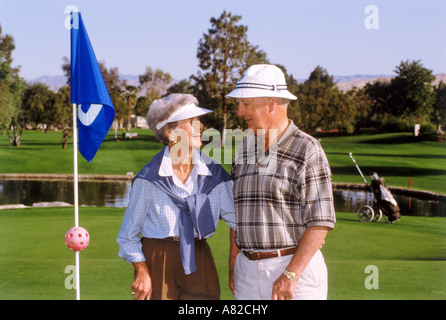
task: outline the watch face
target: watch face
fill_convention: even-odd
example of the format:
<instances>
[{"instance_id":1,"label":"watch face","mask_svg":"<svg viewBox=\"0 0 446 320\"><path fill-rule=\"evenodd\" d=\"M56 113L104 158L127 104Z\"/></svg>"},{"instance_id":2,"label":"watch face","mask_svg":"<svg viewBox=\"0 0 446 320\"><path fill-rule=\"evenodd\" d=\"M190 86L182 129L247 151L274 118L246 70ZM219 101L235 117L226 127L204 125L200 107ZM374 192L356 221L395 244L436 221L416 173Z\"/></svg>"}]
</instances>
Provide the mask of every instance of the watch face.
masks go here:
<instances>
[{"instance_id":1,"label":"watch face","mask_svg":"<svg viewBox=\"0 0 446 320\"><path fill-rule=\"evenodd\" d=\"M297 281L298 279L298 278L295 273L287 270L284 273L284 275L288 278L286 279Z\"/></svg>"}]
</instances>

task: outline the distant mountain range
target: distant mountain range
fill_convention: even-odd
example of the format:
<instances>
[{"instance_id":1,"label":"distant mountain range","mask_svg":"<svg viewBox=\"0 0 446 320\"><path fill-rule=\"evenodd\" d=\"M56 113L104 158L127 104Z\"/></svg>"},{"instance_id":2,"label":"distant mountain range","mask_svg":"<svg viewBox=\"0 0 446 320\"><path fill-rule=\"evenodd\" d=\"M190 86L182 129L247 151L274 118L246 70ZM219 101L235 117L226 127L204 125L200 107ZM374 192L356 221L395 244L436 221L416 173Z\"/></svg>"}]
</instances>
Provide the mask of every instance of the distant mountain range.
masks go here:
<instances>
[{"instance_id":1,"label":"distant mountain range","mask_svg":"<svg viewBox=\"0 0 446 320\"><path fill-rule=\"evenodd\" d=\"M387 75L358 75L333 76L334 80L337 84L338 88L343 91L348 91L354 87L361 88L368 82L372 83L373 82L380 79L388 79L390 82L390 79L395 76ZM30 80L31 83L40 82L45 84L53 90L56 91L66 83L66 78L63 76L40 76L40 77ZM138 76L132 75L120 75L121 80L127 80L128 84L134 85L138 85ZM446 74L437 74L433 85L438 85L439 82L442 81L446 83ZM299 79L298 83L306 81L308 79Z\"/></svg>"},{"instance_id":2,"label":"distant mountain range","mask_svg":"<svg viewBox=\"0 0 446 320\"><path fill-rule=\"evenodd\" d=\"M383 75L378 75L374 76L370 75L355 75L353 76L345 76L341 77L337 80L335 75L334 79L337 84L338 88L344 92L350 90L355 87L360 88L364 87L368 83L372 83L378 80L385 80L389 81L395 76ZM436 79L433 83L436 87L442 81L446 83L446 74L443 73L435 75Z\"/></svg>"}]
</instances>

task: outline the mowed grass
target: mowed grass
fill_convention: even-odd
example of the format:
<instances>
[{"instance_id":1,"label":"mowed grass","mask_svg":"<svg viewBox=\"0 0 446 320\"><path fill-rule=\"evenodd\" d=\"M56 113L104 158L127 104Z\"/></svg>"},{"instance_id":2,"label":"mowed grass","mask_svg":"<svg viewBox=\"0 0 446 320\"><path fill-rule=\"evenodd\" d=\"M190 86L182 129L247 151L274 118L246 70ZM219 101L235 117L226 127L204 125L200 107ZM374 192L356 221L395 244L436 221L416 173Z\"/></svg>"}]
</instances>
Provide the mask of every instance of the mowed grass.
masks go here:
<instances>
[{"instance_id":1,"label":"mowed grass","mask_svg":"<svg viewBox=\"0 0 446 320\"><path fill-rule=\"evenodd\" d=\"M7 139L6 135L0 135L0 173L34 173L57 174L73 174L73 149L72 140L70 139L66 149L62 149L61 138L62 140L62 134L58 132L50 132L46 133L29 130L23 133L21 147L12 147ZM124 175L128 172L134 172L135 174L159 152L162 146L149 130L138 130L139 138L132 140L122 140L122 133L119 133L119 143L114 138L114 132L110 132L102 144L92 163L87 162L79 152L78 157L78 166L79 174L101 174Z\"/></svg>"},{"instance_id":2,"label":"mowed grass","mask_svg":"<svg viewBox=\"0 0 446 320\"><path fill-rule=\"evenodd\" d=\"M404 217L396 224L376 223L360 223L353 213L337 213L338 221L334 231L329 232L323 250L329 272L329 299L437 299L442 300L446 298L446 277L444 273L446 265L446 218ZM70 274L65 272L66 267L74 264L74 253L65 247L64 233L74 225L73 208L35 209L0 210L0 299L75 299L75 291L65 288L65 281ZM347 153L351 151L366 177L374 171L385 178L389 186L407 187L412 177L412 188L437 192L446 194L446 143L416 140L410 133L385 134L381 133L365 133L351 136L319 136L332 168L334 182L364 183ZM81 253L81 299L131 299L130 286L133 275L132 266L118 257L118 247L116 240L124 212L123 208L94 208L80 207L80 224L90 232L91 242L88 248ZM49 132L25 131L20 148L10 146L5 135L0 135L0 173L42 173L73 174L72 143L64 151L61 147L61 133ZM110 132L91 165L79 155L79 174L113 174L124 175L128 172L137 173L162 147L149 130L137 130L139 137L135 140L122 140L122 133L118 133L119 143L114 138L114 133ZM228 287L228 227L220 222L216 235L209 240L218 268L222 291L221 299L233 299ZM370 274L365 272L366 266L375 266L379 273L378 289L366 289L365 282ZM231 163L223 163L226 170L230 171Z\"/></svg>"},{"instance_id":3,"label":"mowed grass","mask_svg":"<svg viewBox=\"0 0 446 320\"><path fill-rule=\"evenodd\" d=\"M410 133L384 133L370 132L357 135L337 136L328 136L318 137L327 155L333 174L333 181L348 183L364 183L361 177L349 155L351 151L355 159L366 178L370 183L370 175L374 172L385 178L388 185L393 186L408 188L410 178L412 182L410 188L414 189L431 191L446 194L446 142L424 141L415 137Z\"/></svg>"},{"instance_id":4,"label":"mowed grass","mask_svg":"<svg viewBox=\"0 0 446 320\"><path fill-rule=\"evenodd\" d=\"M384 133L371 132L355 135L346 135L318 136L329 160L333 175L333 182L354 183L364 183L348 154L352 152L365 177L370 181L369 177L373 171L384 177L389 186L408 188L410 179L412 179L412 189L425 190L446 194L446 143L430 141L424 141L413 137L411 133ZM22 137L22 145L18 147L12 147L4 134L0 136L0 173L40 173L73 174L73 148L71 140L66 150L61 149L61 142L62 134L57 132L25 131ZM132 140L122 140L122 132L118 133L119 143L114 139L114 132L110 131L91 164L79 154L79 174L85 174L124 175L128 172L137 173L160 150L162 146L149 130L133 130L138 132L139 138ZM232 145L229 149L216 150L221 156L216 158L222 163L226 170L230 171L233 151L236 143L234 138ZM207 147L212 142L204 141L202 146Z\"/></svg>"},{"instance_id":5,"label":"mowed grass","mask_svg":"<svg viewBox=\"0 0 446 320\"><path fill-rule=\"evenodd\" d=\"M374 223L365 223L358 220L355 214L349 213L337 213L337 222L334 230L328 233L323 250L329 274L329 299L389 299L393 300L416 299L438 299L442 300L446 298L446 276L443 272L446 266L446 219L442 218L410 217L403 217L400 221L390 224L382 222ZM375 266L378 273L377 289L367 289L364 283L370 284L370 271L366 271L366 266Z\"/></svg>"},{"instance_id":6,"label":"mowed grass","mask_svg":"<svg viewBox=\"0 0 446 320\"><path fill-rule=\"evenodd\" d=\"M396 300L429 299L442 300L446 298L446 218L406 217L394 224L379 223L361 223L353 213L337 213L338 221L334 230L329 232L323 250L329 274L329 300L358 299L389 299ZM65 288L65 282L69 281L70 273L65 273L65 268L75 264L74 255L64 244L64 234L73 224L73 208L33 208L29 209L3 210L0 214L0 271L0 300L16 299L63 300L75 299L75 290ZM116 240L124 212L122 208L80 207L80 224L89 231L91 238L90 246L80 253L80 264L81 300L128 300L132 299L130 287L133 275L133 267L118 257L118 247ZM218 270L222 290L221 299L233 300L228 284L229 228L221 221L216 234L209 241ZM370 274L364 271L368 265L376 266L378 273L374 283L377 289L366 289L365 282Z\"/></svg>"}]
</instances>

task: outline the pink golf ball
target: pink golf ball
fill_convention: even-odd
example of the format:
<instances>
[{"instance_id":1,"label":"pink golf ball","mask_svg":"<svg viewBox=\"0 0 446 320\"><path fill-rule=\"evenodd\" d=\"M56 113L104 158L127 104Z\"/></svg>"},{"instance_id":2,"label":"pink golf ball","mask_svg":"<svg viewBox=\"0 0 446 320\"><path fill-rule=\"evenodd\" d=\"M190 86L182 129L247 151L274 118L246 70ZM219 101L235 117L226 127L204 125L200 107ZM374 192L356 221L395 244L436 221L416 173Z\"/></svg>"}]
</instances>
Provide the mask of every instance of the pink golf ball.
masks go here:
<instances>
[{"instance_id":1,"label":"pink golf ball","mask_svg":"<svg viewBox=\"0 0 446 320\"><path fill-rule=\"evenodd\" d=\"M76 251L81 251L85 249L88 245L90 240L90 237L86 229L85 229L81 227L72 227L66 232L65 237L65 243L69 249Z\"/></svg>"}]
</instances>

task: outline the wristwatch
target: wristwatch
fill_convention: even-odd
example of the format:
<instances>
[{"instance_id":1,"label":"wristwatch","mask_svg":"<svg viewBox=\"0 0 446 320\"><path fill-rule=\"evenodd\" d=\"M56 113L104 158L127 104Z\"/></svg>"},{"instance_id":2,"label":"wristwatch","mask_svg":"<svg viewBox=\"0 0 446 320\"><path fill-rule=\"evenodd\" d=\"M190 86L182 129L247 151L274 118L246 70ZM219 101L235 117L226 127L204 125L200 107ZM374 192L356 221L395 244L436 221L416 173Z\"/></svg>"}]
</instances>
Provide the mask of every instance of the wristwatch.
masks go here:
<instances>
[{"instance_id":1,"label":"wristwatch","mask_svg":"<svg viewBox=\"0 0 446 320\"><path fill-rule=\"evenodd\" d=\"M287 270L285 270L283 274L284 274L287 279L292 280L297 282L299 278L294 272Z\"/></svg>"}]
</instances>

